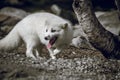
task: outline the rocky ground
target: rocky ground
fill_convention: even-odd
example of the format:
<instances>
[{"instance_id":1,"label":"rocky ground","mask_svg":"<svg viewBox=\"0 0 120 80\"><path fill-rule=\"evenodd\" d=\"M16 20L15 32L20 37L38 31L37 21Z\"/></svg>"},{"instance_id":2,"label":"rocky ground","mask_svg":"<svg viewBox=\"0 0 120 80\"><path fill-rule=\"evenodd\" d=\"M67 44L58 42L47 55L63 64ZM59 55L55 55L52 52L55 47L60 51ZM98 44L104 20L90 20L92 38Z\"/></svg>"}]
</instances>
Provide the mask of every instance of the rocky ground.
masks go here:
<instances>
[{"instance_id":1,"label":"rocky ground","mask_svg":"<svg viewBox=\"0 0 120 80\"><path fill-rule=\"evenodd\" d=\"M11 52L6 52L0 51L0 80L120 80L120 60L118 60L106 59L100 52L96 50L90 49L90 47L85 48L78 48L71 46L68 47L59 54L57 55L57 59L55 60L50 60L50 58L48 52L44 47L43 49L43 53L40 54L41 57L37 60L33 60L25 56L25 47L24 45ZM22 10L6 7L7 8L0 9L0 38L2 38L12 29L14 25L24 17L30 13ZM119 32L120 30L120 24L118 18L117 20L117 13L112 11L112 14L111 12L105 13L107 12L97 12L96 14L101 23L105 26L105 28L114 33L118 35L120 34ZM67 11L65 16L69 14L73 15L73 12L69 13L69 11ZM74 23L75 20L72 17L68 16L71 20L72 18ZM19 0L14 0L17 1ZM39 0L42 1L44 0ZM62 10L65 11L67 10ZM116 27L117 25L117 29Z\"/></svg>"},{"instance_id":2,"label":"rocky ground","mask_svg":"<svg viewBox=\"0 0 120 80\"><path fill-rule=\"evenodd\" d=\"M71 46L62 51L61 53L57 55L57 59L55 60L50 60L48 53L45 48L43 48L43 52L38 60L33 60L25 57L24 46L23 46L18 49L12 52L0 52L0 80L119 80L120 78L120 61L118 60L112 60L106 59L102 56L100 52L96 50L86 49L79 49Z\"/></svg>"}]
</instances>

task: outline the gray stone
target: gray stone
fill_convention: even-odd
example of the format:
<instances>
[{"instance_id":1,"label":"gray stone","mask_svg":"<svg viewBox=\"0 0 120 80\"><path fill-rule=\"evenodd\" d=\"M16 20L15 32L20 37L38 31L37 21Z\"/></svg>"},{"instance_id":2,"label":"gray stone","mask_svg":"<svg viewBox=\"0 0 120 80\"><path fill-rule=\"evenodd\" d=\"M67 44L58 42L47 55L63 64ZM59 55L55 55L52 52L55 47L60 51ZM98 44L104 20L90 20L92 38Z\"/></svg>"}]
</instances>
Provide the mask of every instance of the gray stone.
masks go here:
<instances>
[{"instance_id":1,"label":"gray stone","mask_svg":"<svg viewBox=\"0 0 120 80\"><path fill-rule=\"evenodd\" d=\"M28 12L27 14L27 12L20 9L9 7L4 7L6 8L2 8L0 11L0 25L2 26L6 25L13 26L19 21L29 14Z\"/></svg>"},{"instance_id":2,"label":"gray stone","mask_svg":"<svg viewBox=\"0 0 120 80\"><path fill-rule=\"evenodd\" d=\"M117 11L108 11L106 12L97 12L95 13L98 19L105 28L111 32L117 35L119 35L120 29L120 22Z\"/></svg>"}]
</instances>

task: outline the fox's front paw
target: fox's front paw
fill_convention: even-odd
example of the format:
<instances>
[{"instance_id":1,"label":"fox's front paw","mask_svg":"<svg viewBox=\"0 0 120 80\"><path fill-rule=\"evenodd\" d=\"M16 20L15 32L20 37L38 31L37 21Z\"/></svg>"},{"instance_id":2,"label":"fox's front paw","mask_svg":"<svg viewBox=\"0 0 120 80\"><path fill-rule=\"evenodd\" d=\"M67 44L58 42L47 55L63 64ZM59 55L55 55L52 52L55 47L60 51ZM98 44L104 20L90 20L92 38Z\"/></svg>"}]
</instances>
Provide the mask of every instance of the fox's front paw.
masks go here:
<instances>
[{"instance_id":1,"label":"fox's front paw","mask_svg":"<svg viewBox=\"0 0 120 80\"><path fill-rule=\"evenodd\" d=\"M55 55L59 53L60 53L61 50L57 49L56 49L53 51L54 55Z\"/></svg>"},{"instance_id":2,"label":"fox's front paw","mask_svg":"<svg viewBox=\"0 0 120 80\"><path fill-rule=\"evenodd\" d=\"M27 54L25 55L29 58L33 58L31 59L37 60L37 58L32 54Z\"/></svg>"},{"instance_id":3,"label":"fox's front paw","mask_svg":"<svg viewBox=\"0 0 120 80\"><path fill-rule=\"evenodd\" d=\"M57 58L53 55L51 55L51 59L55 59Z\"/></svg>"}]
</instances>

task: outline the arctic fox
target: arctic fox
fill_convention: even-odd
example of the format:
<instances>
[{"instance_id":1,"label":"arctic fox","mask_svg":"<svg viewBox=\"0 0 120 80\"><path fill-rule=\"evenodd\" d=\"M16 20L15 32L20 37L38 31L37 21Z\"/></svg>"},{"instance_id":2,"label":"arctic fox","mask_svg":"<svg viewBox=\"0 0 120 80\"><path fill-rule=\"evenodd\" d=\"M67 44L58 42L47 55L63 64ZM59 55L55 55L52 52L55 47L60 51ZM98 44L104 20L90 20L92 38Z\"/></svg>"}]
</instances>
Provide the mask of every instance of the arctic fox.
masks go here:
<instances>
[{"instance_id":1,"label":"arctic fox","mask_svg":"<svg viewBox=\"0 0 120 80\"><path fill-rule=\"evenodd\" d=\"M26 56L28 57L32 57L33 59L37 59L38 56L41 51L41 49L43 46L44 45L46 46L49 52L52 59L53 59L57 58L54 56L61 51L64 47L65 46L70 44L73 37L73 30L71 24L66 20L60 17L50 13L44 12L40 12L42 13L36 13L29 15L18 23L13 29L6 37L1 40L0 41L0 50L11 50L16 48L23 42L25 43L26 47Z\"/></svg>"}]
</instances>

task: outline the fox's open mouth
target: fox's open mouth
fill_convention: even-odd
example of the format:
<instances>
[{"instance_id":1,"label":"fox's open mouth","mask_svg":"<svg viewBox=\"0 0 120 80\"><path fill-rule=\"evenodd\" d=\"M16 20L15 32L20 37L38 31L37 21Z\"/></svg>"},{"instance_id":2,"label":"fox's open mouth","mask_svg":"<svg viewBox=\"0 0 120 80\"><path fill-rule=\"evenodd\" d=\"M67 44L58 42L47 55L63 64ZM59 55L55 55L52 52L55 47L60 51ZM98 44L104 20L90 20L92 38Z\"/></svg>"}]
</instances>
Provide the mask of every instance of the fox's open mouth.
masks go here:
<instances>
[{"instance_id":1,"label":"fox's open mouth","mask_svg":"<svg viewBox=\"0 0 120 80\"><path fill-rule=\"evenodd\" d=\"M47 46L49 48L51 48L54 43L55 43L58 38L59 37L56 36L52 37L49 41L49 42Z\"/></svg>"},{"instance_id":2,"label":"fox's open mouth","mask_svg":"<svg viewBox=\"0 0 120 80\"><path fill-rule=\"evenodd\" d=\"M57 39L57 36L56 36L52 38L51 38L49 42L52 46L56 41Z\"/></svg>"}]
</instances>

